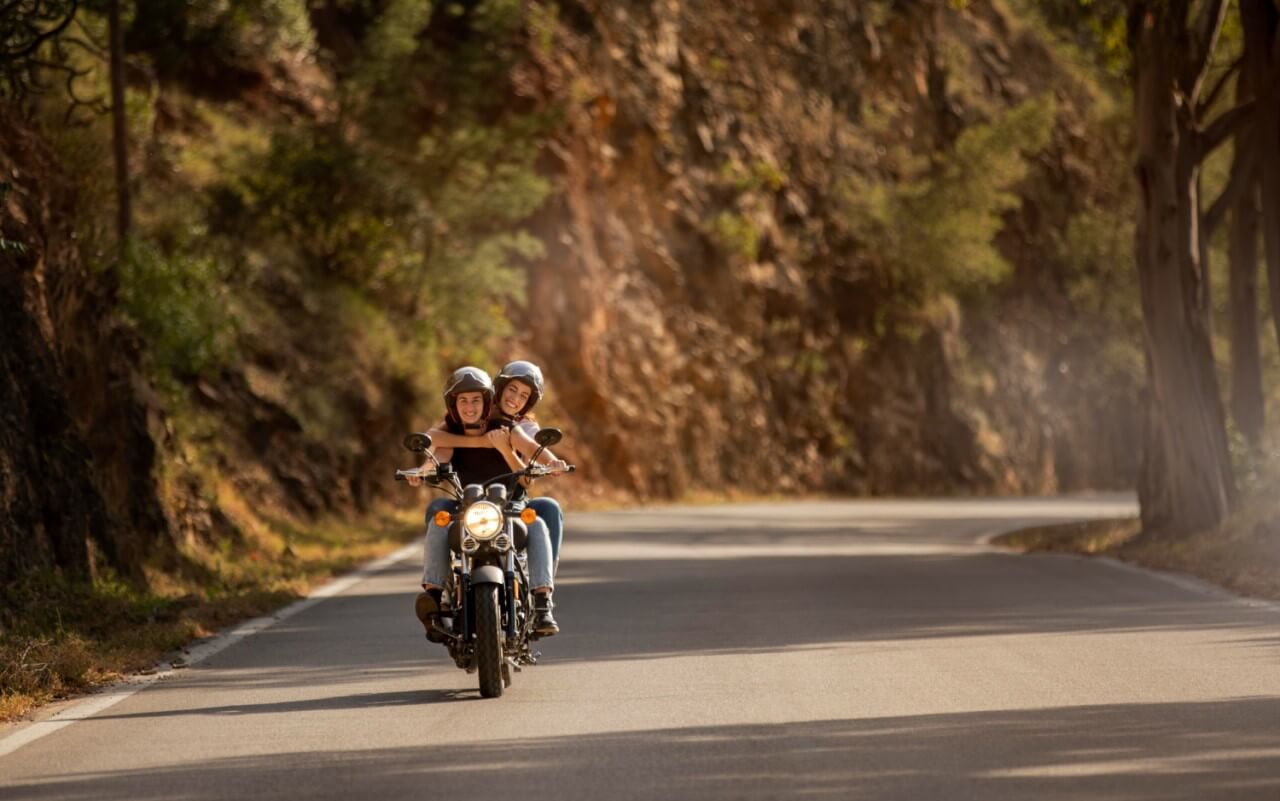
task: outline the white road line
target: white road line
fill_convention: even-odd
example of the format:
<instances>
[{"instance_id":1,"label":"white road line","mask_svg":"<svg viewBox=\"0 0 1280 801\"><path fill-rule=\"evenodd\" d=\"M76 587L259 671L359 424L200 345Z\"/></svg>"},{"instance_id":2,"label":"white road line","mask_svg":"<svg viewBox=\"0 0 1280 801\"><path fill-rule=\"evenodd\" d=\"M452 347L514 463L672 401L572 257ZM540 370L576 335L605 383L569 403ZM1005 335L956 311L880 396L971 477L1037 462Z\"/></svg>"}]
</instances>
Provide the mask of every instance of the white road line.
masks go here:
<instances>
[{"instance_id":1,"label":"white road line","mask_svg":"<svg viewBox=\"0 0 1280 801\"><path fill-rule=\"evenodd\" d=\"M233 644L264 630L278 622L298 614L325 599L339 594L371 576L421 551L421 543L412 543L387 556L369 563L342 577L323 585L304 598L270 615L249 620L224 633L216 635L189 649L182 660L188 665L194 665L209 658ZM153 673L131 677L109 686L47 718L19 728L11 734L0 739L0 758L76 722L96 715L160 680L174 674L175 670L170 663L160 663Z\"/></svg>"},{"instance_id":2,"label":"white road line","mask_svg":"<svg viewBox=\"0 0 1280 801\"><path fill-rule=\"evenodd\" d=\"M1025 553L995 545L994 539L1017 529L1003 528L981 535L975 543L994 552L1017 556L1031 556L1083 560L1104 565L1110 568L1155 579L1193 593L1219 601L1223 601L1251 608L1280 613L1280 602L1239 595L1228 589L1191 575L1153 568L1107 556L1096 556L1066 552L1038 551Z\"/></svg>"}]
</instances>

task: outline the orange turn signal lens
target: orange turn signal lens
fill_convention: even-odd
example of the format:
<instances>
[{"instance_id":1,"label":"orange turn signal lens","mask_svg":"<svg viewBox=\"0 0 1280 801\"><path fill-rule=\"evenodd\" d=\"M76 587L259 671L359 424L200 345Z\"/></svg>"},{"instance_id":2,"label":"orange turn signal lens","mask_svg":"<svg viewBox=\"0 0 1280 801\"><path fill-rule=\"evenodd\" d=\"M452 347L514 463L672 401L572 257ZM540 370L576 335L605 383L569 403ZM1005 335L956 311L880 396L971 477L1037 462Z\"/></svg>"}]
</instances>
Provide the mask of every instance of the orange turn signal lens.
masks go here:
<instances>
[{"instance_id":1,"label":"orange turn signal lens","mask_svg":"<svg viewBox=\"0 0 1280 801\"><path fill-rule=\"evenodd\" d=\"M452 519L450 512L442 510L436 513L434 517L434 522L437 527L445 527L449 525Z\"/></svg>"},{"instance_id":2,"label":"orange turn signal lens","mask_svg":"<svg viewBox=\"0 0 1280 801\"><path fill-rule=\"evenodd\" d=\"M537 518L537 512L531 507L527 507L521 512L520 516L521 520L527 525L532 524Z\"/></svg>"}]
</instances>

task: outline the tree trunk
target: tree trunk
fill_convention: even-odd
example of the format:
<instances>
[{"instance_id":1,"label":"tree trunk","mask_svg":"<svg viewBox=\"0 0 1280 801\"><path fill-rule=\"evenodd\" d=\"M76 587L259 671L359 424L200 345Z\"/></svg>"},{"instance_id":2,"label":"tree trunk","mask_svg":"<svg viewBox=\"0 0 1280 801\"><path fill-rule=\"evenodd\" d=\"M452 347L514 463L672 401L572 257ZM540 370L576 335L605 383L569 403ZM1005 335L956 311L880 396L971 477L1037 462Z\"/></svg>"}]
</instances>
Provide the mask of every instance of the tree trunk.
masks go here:
<instances>
[{"instance_id":1,"label":"tree trunk","mask_svg":"<svg viewBox=\"0 0 1280 801\"><path fill-rule=\"evenodd\" d=\"M1258 310L1258 254L1259 216L1256 148L1257 144L1256 128L1250 126L1235 136L1231 183L1243 182L1244 187L1230 207L1231 219L1229 238L1229 317L1231 380L1231 412L1237 428L1252 451L1259 450L1265 423L1265 405L1261 365ZM1237 101L1242 102L1253 96L1247 74L1242 72L1237 81Z\"/></svg>"},{"instance_id":2,"label":"tree trunk","mask_svg":"<svg viewBox=\"0 0 1280 801\"><path fill-rule=\"evenodd\" d=\"M1267 268L1269 294L1276 334L1280 342L1280 43L1276 40L1280 32L1280 10L1274 0L1240 0L1240 12L1244 33L1244 63L1242 67L1258 100L1255 122L1258 152L1258 174L1261 190L1261 224Z\"/></svg>"},{"instance_id":3,"label":"tree trunk","mask_svg":"<svg viewBox=\"0 0 1280 801\"><path fill-rule=\"evenodd\" d=\"M1254 185L1233 206L1230 236L1230 304L1231 390L1232 414L1238 428L1251 449L1259 449L1265 422L1265 408L1260 359L1258 308L1258 237L1259 219L1257 189Z\"/></svg>"},{"instance_id":4,"label":"tree trunk","mask_svg":"<svg viewBox=\"0 0 1280 801\"><path fill-rule=\"evenodd\" d=\"M1163 458L1145 460L1145 469L1162 471L1140 482L1143 525L1170 535L1183 535L1215 527L1230 513L1236 491L1226 436L1225 415L1216 379L1203 306L1198 240L1200 216L1197 187L1200 152L1190 117L1179 114L1179 74L1184 69L1186 2L1136 3L1130 32L1135 68L1135 99L1137 150L1136 169L1140 192L1136 237L1136 255L1148 358L1154 443L1149 443L1148 453L1161 453Z\"/></svg>"},{"instance_id":5,"label":"tree trunk","mask_svg":"<svg viewBox=\"0 0 1280 801\"><path fill-rule=\"evenodd\" d=\"M120 15L120 0L108 0L108 16L110 47L110 76L112 103L111 108L113 127L113 143L116 179L117 205L117 230L119 255L122 260L126 252L131 226L131 203L129 185L128 149L123 54L123 33Z\"/></svg>"}]
</instances>

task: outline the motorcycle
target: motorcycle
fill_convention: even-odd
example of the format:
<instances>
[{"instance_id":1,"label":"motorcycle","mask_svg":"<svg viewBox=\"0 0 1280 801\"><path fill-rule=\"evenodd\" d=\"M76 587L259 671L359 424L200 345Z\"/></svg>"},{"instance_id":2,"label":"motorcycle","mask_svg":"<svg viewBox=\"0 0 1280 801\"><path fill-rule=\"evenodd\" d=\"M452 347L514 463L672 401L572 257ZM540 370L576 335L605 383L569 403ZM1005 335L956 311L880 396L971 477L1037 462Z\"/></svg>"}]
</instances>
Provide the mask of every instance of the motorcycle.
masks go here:
<instances>
[{"instance_id":1,"label":"motorcycle","mask_svg":"<svg viewBox=\"0 0 1280 801\"><path fill-rule=\"evenodd\" d=\"M510 499L505 479L554 475L535 461L542 451L558 443L563 435L554 427L538 430L534 440L539 446L524 469L493 477L488 483L463 486L449 463L440 463L430 451L431 437L423 432L406 436L404 446L432 464L428 467L396 471L396 481L414 476L450 495L459 504L456 517L445 510L437 514L436 525L447 526L452 566L442 597L441 619L435 630L457 666L469 673L478 673L480 694L484 697L498 697L511 685L513 673L536 663L540 654L531 647L536 638L526 550L529 526L537 517L524 499ZM565 472L576 471L571 464Z\"/></svg>"}]
</instances>

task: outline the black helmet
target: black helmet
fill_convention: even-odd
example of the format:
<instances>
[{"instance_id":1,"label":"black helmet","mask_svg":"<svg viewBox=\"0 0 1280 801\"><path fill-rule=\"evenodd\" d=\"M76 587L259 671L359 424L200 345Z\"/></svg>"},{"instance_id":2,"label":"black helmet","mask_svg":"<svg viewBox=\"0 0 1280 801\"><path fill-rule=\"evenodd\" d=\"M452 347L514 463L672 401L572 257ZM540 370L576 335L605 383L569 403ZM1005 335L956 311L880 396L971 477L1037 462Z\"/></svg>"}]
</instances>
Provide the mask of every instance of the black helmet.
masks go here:
<instances>
[{"instance_id":1,"label":"black helmet","mask_svg":"<svg viewBox=\"0 0 1280 801\"><path fill-rule=\"evenodd\" d=\"M527 414L540 400L544 392L544 381L541 369L535 364L529 361L518 360L507 363L498 375L494 386L496 397L500 399L508 383L513 380L519 380L529 386L531 391L529 399L519 415Z\"/></svg>"},{"instance_id":2,"label":"black helmet","mask_svg":"<svg viewBox=\"0 0 1280 801\"><path fill-rule=\"evenodd\" d=\"M494 384L486 372L474 366L464 366L454 371L447 382L443 397L447 416L455 422L462 424L456 410L456 395L467 392L482 392L484 399L484 410L483 419L487 419L495 396Z\"/></svg>"}]
</instances>

